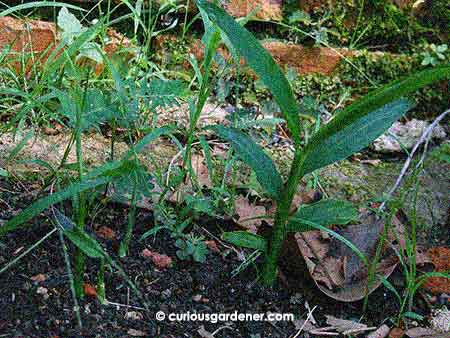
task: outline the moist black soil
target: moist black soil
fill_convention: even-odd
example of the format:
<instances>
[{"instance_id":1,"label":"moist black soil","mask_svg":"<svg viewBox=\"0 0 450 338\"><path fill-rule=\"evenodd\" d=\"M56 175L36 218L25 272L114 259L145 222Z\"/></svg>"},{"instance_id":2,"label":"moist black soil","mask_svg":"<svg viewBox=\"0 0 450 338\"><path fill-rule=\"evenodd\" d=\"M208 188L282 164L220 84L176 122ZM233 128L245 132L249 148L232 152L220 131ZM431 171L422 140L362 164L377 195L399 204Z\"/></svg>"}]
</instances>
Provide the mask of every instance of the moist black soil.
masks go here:
<instances>
[{"instance_id":1,"label":"moist black soil","mask_svg":"<svg viewBox=\"0 0 450 338\"><path fill-rule=\"evenodd\" d=\"M297 319L306 318L305 302L317 307L313 313L320 324L324 324L324 314L349 319L361 319L362 302L347 304L329 299L314 288L314 283L305 271L289 272L289 265L284 263L284 282L280 279L273 289L262 287L256 279L258 264L251 266L232 279L231 274L241 264L235 252L219 244L220 253L210 252L204 264L177 259L174 241L169 234L163 232L142 242L138 241L139 236L152 227L152 216L150 212L140 211L129 255L122 260L117 257L118 244L127 219L128 208L117 204L107 204L87 227L91 232L103 225L114 229L118 235L116 240L104 240L97 238L120 265L144 295L145 299L138 297L115 270L106 272L106 296L109 301L122 305L101 305L97 299L87 297L80 302L83 330L78 329L63 253L57 232L16 264L0 275L0 333L5 337L125 337L140 333L145 337L202 337L198 332L201 326L211 333L222 327L213 337L219 338L232 337L291 337L297 332L293 322L222 322L216 323L155 321L155 315L159 310L168 313L224 313L236 311L240 313L293 313ZM45 213L29 223L30 227L12 232L1 239L0 256L0 269L53 229ZM7 219L36 198L36 186L19 184L0 180L1 204L0 219ZM363 322L369 325L378 326L390 316L396 316L398 309L394 300L385 290L379 289L370 298L369 307ZM159 271L150 260L141 255L144 248L172 257L174 264L169 268ZM89 258L85 281L94 285L98 262ZM205 226L211 233L219 235L219 228L226 229L227 225L210 222ZM45 273L46 281L34 282L30 277ZM142 308L144 300L148 303L149 311L125 307L129 305ZM126 313L134 312L132 318ZM47 296L41 293L46 288Z\"/></svg>"}]
</instances>

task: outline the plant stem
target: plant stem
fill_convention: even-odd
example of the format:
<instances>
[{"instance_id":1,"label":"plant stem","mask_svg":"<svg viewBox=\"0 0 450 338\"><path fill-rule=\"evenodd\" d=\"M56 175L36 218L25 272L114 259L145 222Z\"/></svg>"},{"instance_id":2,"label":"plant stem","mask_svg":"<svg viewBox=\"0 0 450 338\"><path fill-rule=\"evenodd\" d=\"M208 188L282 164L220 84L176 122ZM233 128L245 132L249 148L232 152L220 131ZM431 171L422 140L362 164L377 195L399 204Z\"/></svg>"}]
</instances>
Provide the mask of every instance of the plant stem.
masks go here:
<instances>
[{"instance_id":1,"label":"plant stem","mask_svg":"<svg viewBox=\"0 0 450 338\"><path fill-rule=\"evenodd\" d=\"M268 286L272 286L276 280L277 274L277 268L279 256L284 241L286 237L286 226L292 202L302 175L302 159L301 150L297 148L288 179L285 185L280 198L277 202L277 207L271 240L269 242L269 249L266 258L263 270L263 283Z\"/></svg>"},{"instance_id":2,"label":"plant stem","mask_svg":"<svg viewBox=\"0 0 450 338\"><path fill-rule=\"evenodd\" d=\"M120 245L119 254L120 257L124 257L127 255L130 241L131 241L132 234L135 223L136 213L137 186L137 180L136 173L134 173L134 182L131 200L131 207L130 211L128 215L128 219L127 230L123 240Z\"/></svg>"},{"instance_id":3,"label":"plant stem","mask_svg":"<svg viewBox=\"0 0 450 338\"><path fill-rule=\"evenodd\" d=\"M79 182L83 182L83 164L82 141L82 115L85 107L89 77L89 73L87 73L83 94L82 101L76 112L76 125L75 130L76 132L75 137L76 147L77 165ZM75 286L75 290L78 297L84 297L83 276L85 268L85 255L81 250L77 249L75 256L75 274L74 278ZM84 230L86 213L86 203L84 193L80 192L78 195L77 226L80 230Z\"/></svg>"},{"instance_id":4,"label":"plant stem","mask_svg":"<svg viewBox=\"0 0 450 338\"><path fill-rule=\"evenodd\" d=\"M97 286L96 290L97 292L97 296L102 305L106 303L105 288L105 280L104 282L105 268L106 264L105 263L105 258L101 258L99 264L99 270L97 276Z\"/></svg>"}]
</instances>

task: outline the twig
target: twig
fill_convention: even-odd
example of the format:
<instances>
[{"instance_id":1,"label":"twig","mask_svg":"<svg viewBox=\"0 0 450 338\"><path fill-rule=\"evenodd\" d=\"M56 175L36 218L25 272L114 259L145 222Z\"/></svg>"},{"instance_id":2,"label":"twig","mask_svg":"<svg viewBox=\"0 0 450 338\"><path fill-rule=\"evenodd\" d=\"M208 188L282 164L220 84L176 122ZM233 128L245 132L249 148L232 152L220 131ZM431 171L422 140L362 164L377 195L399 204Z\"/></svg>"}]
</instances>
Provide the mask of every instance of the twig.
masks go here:
<instances>
[{"instance_id":1,"label":"twig","mask_svg":"<svg viewBox=\"0 0 450 338\"><path fill-rule=\"evenodd\" d=\"M388 200L392 197L395 192L400 186L407 172L415 154L419 148L423 143L428 141L432 134L433 129L437 126L439 122L445 118L450 112L450 108L436 118L430 126L429 125L422 135L409 154L407 159L394 185L387 194L388 196L382 203L379 208L380 212L383 210ZM420 160L423 162L423 159Z\"/></svg>"},{"instance_id":2,"label":"twig","mask_svg":"<svg viewBox=\"0 0 450 338\"><path fill-rule=\"evenodd\" d=\"M313 309L309 310L308 308L308 313L307 317L305 321L297 333L291 338L298 338L300 334L303 330L306 325L310 320L312 318L313 312L317 307L318 306L314 306Z\"/></svg>"}]
</instances>

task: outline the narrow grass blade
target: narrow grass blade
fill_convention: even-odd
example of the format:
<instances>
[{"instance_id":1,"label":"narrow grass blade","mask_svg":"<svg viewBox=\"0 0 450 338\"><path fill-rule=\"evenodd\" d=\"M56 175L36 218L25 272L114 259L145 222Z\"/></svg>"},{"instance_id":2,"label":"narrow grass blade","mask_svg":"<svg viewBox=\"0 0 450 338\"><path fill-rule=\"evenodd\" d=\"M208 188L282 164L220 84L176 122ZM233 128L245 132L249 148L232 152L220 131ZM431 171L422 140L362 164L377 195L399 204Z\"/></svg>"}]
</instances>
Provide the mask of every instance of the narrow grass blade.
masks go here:
<instances>
[{"instance_id":1,"label":"narrow grass blade","mask_svg":"<svg viewBox=\"0 0 450 338\"><path fill-rule=\"evenodd\" d=\"M18 11L20 11L26 9L31 9L43 7L67 7L65 8L81 11L86 12L86 10L78 6L73 5L61 2L47 1L34 1L36 2L32 2L19 5L12 7L9 8L1 12L0 13L0 17L6 16Z\"/></svg>"},{"instance_id":2,"label":"narrow grass blade","mask_svg":"<svg viewBox=\"0 0 450 338\"><path fill-rule=\"evenodd\" d=\"M107 183L113 179L110 177L105 177L92 180L90 180L79 183L73 184L61 191L43 198L34 203L30 206L8 221L4 225L0 227L0 237L11 231L15 230L23 224L39 214L50 206L69 198L74 195L84 191L92 189Z\"/></svg>"},{"instance_id":3,"label":"narrow grass blade","mask_svg":"<svg viewBox=\"0 0 450 338\"><path fill-rule=\"evenodd\" d=\"M10 153L6 160L7 163L11 162L25 146L27 144L28 140L32 138L34 134L34 132L33 131L29 131L25 136L14 148Z\"/></svg>"}]
</instances>

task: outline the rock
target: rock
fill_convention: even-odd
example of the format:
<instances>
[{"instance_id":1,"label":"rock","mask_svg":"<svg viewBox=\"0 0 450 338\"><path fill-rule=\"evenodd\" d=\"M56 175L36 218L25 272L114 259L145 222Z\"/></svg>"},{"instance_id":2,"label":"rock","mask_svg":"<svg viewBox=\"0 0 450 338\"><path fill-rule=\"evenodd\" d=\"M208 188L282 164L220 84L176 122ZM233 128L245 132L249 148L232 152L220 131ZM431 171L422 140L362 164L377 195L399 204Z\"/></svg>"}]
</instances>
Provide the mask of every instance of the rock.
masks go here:
<instances>
[{"instance_id":1,"label":"rock","mask_svg":"<svg viewBox=\"0 0 450 338\"><path fill-rule=\"evenodd\" d=\"M144 249L142 252L142 256L147 257L145 258L150 258L155 265L158 269L164 269L171 266L172 264L172 258L166 255L157 253L158 252L153 252L148 249Z\"/></svg>"},{"instance_id":2,"label":"rock","mask_svg":"<svg viewBox=\"0 0 450 338\"><path fill-rule=\"evenodd\" d=\"M106 226L101 226L96 232L97 236L98 236L105 239L111 240L116 239L116 235L115 231L110 228Z\"/></svg>"},{"instance_id":3,"label":"rock","mask_svg":"<svg viewBox=\"0 0 450 338\"><path fill-rule=\"evenodd\" d=\"M169 107L162 109L158 107L156 110L158 117L157 126L164 126L168 124L175 124L180 127L187 128L189 127L189 106L187 103L183 103L178 106ZM204 106L199 118L197 126L200 128L210 125L219 124L226 124L226 119L228 112L218 104L208 101Z\"/></svg>"},{"instance_id":4,"label":"rock","mask_svg":"<svg viewBox=\"0 0 450 338\"><path fill-rule=\"evenodd\" d=\"M430 321L432 328L440 332L450 332L450 312L445 306L441 309L435 310L434 309L432 317Z\"/></svg>"},{"instance_id":5,"label":"rock","mask_svg":"<svg viewBox=\"0 0 450 338\"><path fill-rule=\"evenodd\" d=\"M302 45L287 43L275 40L261 41L262 46L266 48L278 64L283 68L292 68L300 75L313 74L331 75L336 68L341 64L343 57L350 57L357 53L341 48L313 47L307 47ZM155 38L155 43L156 49L160 55L161 60L169 60L170 51L167 48L167 44L176 44L178 39L174 36L169 35ZM194 39L188 43L188 53L194 55L197 60L202 60L204 56L204 46L200 40ZM231 59L231 55L225 46L221 45L218 49L219 53L227 60ZM189 62L185 62L182 66L186 69L190 68ZM245 65L243 58L240 65Z\"/></svg>"},{"instance_id":6,"label":"rock","mask_svg":"<svg viewBox=\"0 0 450 338\"><path fill-rule=\"evenodd\" d=\"M389 130L389 131L375 140L373 146L376 151L384 153L401 152L403 151L401 145L409 150L413 148L420 138L425 130L429 127L430 123L422 120L413 119L405 123L399 122L395 122ZM441 140L446 138L446 132L442 126L438 125L434 129L432 133L432 138ZM395 135L393 137L389 134Z\"/></svg>"},{"instance_id":7,"label":"rock","mask_svg":"<svg viewBox=\"0 0 450 338\"><path fill-rule=\"evenodd\" d=\"M141 312L133 311L127 311L125 315L125 319L138 320L142 320L144 316L143 315Z\"/></svg>"},{"instance_id":8,"label":"rock","mask_svg":"<svg viewBox=\"0 0 450 338\"><path fill-rule=\"evenodd\" d=\"M202 298L202 295L198 294L197 294L193 296L192 299L194 302L201 302Z\"/></svg>"},{"instance_id":9,"label":"rock","mask_svg":"<svg viewBox=\"0 0 450 338\"><path fill-rule=\"evenodd\" d=\"M236 17L245 17L257 8L255 15L258 19L264 20L268 20L281 21L283 17L283 0L226 0L224 6L224 7L228 13Z\"/></svg>"},{"instance_id":10,"label":"rock","mask_svg":"<svg viewBox=\"0 0 450 338\"><path fill-rule=\"evenodd\" d=\"M30 279L35 282L38 283L42 282L46 280L46 276L45 275L41 273L31 277Z\"/></svg>"},{"instance_id":11,"label":"rock","mask_svg":"<svg viewBox=\"0 0 450 338\"><path fill-rule=\"evenodd\" d=\"M84 293L87 296L92 298L96 298L97 296L97 292L95 287L94 286L90 284L85 282L83 285Z\"/></svg>"},{"instance_id":12,"label":"rock","mask_svg":"<svg viewBox=\"0 0 450 338\"><path fill-rule=\"evenodd\" d=\"M364 203L388 191L394 184L403 166L403 161L387 162L382 162L379 166L374 166L347 160L345 160L322 169L320 174L324 181L324 187L330 198L346 199L358 203ZM450 191L450 182L448 179L448 172L450 168L448 164L436 161L430 157L425 163L426 170L418 176L420 182L417 203L417 209L418 221L426 226L430 234L436 234L436 227L444 226L448 220L448 207L450 204L450 196L447 191ZM412 211L412 200L408 199L405 204L405 212L408 213ZM402 192L403 186L400 189Z\"/></svg>"},{"instance_id":13,"label":"rock","mask_svg":"<svg viewBox=\"0 0 450 338\"><path fill-rule=\"evenodd\" d=\"M128 335L135 337L146 337L147 335L148 334L142 331L130 328L127 332Z\"/></svg>"},{"instance_id":14,"label":"rock","mask_svg":"<svg viewBox=\"0 0 450 338\"><path fill-rule=\"evenodd\" d=\"M26 70L29 71L34 64L38 62L40 63L45 62L52 51L52 46L55 46L57 40L56 27L53 23L36 20L24 20L6 16L0 18L0 50L3 50L6 46L11 45L11 51L9 56L16 71L20 72L21 66L20 61L15 61L22 55L28 59L26 65Z\"/></svg>"},{"instance_id":15,"label":"rock","mask_svg":"<svg viewBox=\"0 0 450 338\"><path fill-rule=\"evenodd\" d=\"M21 71L21 63L15 60L22 54L27 58L25 72L28 73L34 65L44 63L59 42L58 32L55 24L50 22L35 20L24 20L7 16L5 17L0 17L0 50L11 44L11 51L8 56L17 72ZM126 51L121 54L122 61L126 62L136 55L136 51L133 50L131 41L121 34L110 28L106 33L106 41L104 41L104 51L107 56L111 58L125 47ZM95 71L97 75L103 72L104 64L95 64Z\"/></svg>"},{"instance_id":16,"label":"rock","mask_svg":"<svg viewBox=\"0 0 450 338\"><path fill-rule=\"evenodd\" d=\"M48 289L44 287L41 286L37 288L36 293L40 295L42 295L45 300L49 298L48 291Z\"/></svg>"},{"instance_id":17,"label":"rock","mask_svg":"<svg viewBox=\"0 0 450 338\"><path fill-rule=\"evenodd\" d=\"M36 133L35 137L28 140L16 158L17 161L22 160L34 160L39 159L47 162L56 168L63 157L65 149L70 140L70 134L46 135ZM110 140L97 133L87 133L82 135L82 146L85 164L87 167L100 165L110 158ZM21 140L20 136L15 138L12 133L6 133L0 136L0 158L7 158L8 155ZM12 163L13 171L41 171L43 168L35 164L22 164ZM116 153L118 159L128 148L124 142L117 142ZM72 148L67 159L67 163L72 163L76 162L76 154L75 147Z\"/></svg>"}]
</instances>

